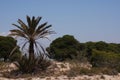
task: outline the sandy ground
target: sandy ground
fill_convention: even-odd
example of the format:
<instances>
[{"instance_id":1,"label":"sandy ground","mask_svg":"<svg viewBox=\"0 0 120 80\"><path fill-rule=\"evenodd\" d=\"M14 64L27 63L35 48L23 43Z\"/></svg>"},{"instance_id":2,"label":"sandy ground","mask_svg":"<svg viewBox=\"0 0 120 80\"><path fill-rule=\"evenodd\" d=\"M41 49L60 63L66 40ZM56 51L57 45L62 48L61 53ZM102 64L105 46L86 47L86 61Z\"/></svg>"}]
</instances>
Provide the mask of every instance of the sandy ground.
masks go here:
<instances>
[{"instance_id":1,"label":"sandy ground","mask_svg":"<svg viewBox=\"0 0 120 80\"><path fill-rule=\"evenodd\" d=\"M41 77L37 76L39 77L34 77L20 78L15 79L2 77L2 74L0 74L0 80L120 80L120 73L117 75L111 75L113 76L107 75L96 75L90 76L86 75L82 75L74 77L68 77L64 75L56 76L56 78L53 74L53 76L45 77L39 76ZM59 68L56 68L56 72L57 70L62 71L66 71L70 69L69 66L69 64L68 63L64 64L66 63L63 64L67 67L65 68L61 68L60 64L61 66L61 63L57 63L57 67ZM10 64L9 67L10 68L11 68L15 69L15 65L14 64ZM10 71L9 69L8 71Z\"/></svg>"},{"instance_id":2,"label":"sandy ground","mask_svg":"<svg viewBox=\"0 0 120 80\"><path fill-rule=\"evenodd\" d=\"M12 79L0 77L0 80L120 80L120 74L115 76L104 75L100 75L88 76L86 75L74 77L69 78L71 77L67 78L69 77L65 76L51 77L53 76L49 77L42 78L38 77L26 78L24 78Z\"/></svg>"}]
</instances>

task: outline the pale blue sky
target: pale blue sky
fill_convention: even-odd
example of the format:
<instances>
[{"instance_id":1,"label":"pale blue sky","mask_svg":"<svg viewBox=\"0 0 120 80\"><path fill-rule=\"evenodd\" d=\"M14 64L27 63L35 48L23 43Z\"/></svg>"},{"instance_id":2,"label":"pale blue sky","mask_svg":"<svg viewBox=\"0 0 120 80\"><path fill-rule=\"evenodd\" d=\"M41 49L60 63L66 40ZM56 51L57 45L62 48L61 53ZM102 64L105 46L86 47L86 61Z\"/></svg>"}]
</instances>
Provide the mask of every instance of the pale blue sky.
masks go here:
<instances>
[{"instance_id":1,"label":"pale blue sky","mask_svg":"<svg viewBox=\"0 0 120 80\"><path fill-rule=\"evenodd\" d=\"M24 22L26 19L26 15L33 16L41 16L43 17L42 22L44 22L48 21L48 23L53 25L52 27L56 32L57 34L52 35L50 39L52 40L58 37L62 36L66 34L74 35L76 39L77 39L81 42L92 41L104 41L109 42L120 43L120 0L0 0L0 33L7 33L9 30L15 28L10 24L15 23L17 23L17 19L19 18L23 20Z\"/></svg>"}]
</instances>

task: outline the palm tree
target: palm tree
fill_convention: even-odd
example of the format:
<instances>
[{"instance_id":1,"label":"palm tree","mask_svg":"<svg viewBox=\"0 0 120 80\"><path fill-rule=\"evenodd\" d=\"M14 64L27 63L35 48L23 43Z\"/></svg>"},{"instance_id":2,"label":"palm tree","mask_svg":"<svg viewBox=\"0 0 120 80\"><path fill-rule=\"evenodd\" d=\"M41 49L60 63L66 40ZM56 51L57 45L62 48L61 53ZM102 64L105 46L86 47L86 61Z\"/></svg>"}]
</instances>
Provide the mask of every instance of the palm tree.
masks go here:
<instances>
[{"instance_id":1,"label":"palm tree","mask_svg":"<svg viewBox=\"0 0 120 80\"><path fill-rule=\"evenodd\" d=\"M26 24L20 19L18 19L17 23L18 21L19 25L13 24L16 28L17 26L17 29L10 30L11 33L9 34L12 36L18 36L24 38L26 40L23 46L23 47L28 43L29 44L28 48L29 56L30 61L31 60L35 58L35 50L34 50L36 46L37 48L37 42L38 44L37 40L43 38L48 38L46 36L50 34L53 34L54 32L55 31L51 31L50 28L52 25L47 25L47 22L43 23L44 24L39 25L39 23L42 17L39 17L35 18L34 15L31 19L29 16L26 16L27 22L27 24Z\"/></svg>"}]
</instances>

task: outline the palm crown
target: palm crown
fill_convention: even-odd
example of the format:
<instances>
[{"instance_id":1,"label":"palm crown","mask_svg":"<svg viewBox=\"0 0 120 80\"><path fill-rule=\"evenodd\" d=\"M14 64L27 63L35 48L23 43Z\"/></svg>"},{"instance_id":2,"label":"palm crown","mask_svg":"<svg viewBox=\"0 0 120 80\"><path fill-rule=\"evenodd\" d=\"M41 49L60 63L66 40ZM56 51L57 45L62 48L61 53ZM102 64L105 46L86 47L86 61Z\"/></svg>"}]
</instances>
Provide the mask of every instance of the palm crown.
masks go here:
<instances>
[{"instance_id":1,"label":"palm crown","mask_svg":"<svg viewBox=\"0 0 120 80\"><path fill-rule=\"evenodd\" d=\"M55 31L50 31L50 27L53 25L47 25L47 22L43 23L44 24L39 25L39 23L42 17L39 17L35 18L34 16L31 18L28 16L26 17L27 21L28 24L26 24L20 19L18 19L17 23L18 21L19 25L13 24L16 28L17 26L17 29L10 30L11 34L10 35L14 36L18 36L23 38L27 40L24 44L23 48L28 42L29 44L29 58L32 58L30 59L34 58L34 47L38 45L37 44L36 40L40 39L41 38L48 38L46 36L50 34L53 34L54 32Z\"/></svg>"}]
</instances>

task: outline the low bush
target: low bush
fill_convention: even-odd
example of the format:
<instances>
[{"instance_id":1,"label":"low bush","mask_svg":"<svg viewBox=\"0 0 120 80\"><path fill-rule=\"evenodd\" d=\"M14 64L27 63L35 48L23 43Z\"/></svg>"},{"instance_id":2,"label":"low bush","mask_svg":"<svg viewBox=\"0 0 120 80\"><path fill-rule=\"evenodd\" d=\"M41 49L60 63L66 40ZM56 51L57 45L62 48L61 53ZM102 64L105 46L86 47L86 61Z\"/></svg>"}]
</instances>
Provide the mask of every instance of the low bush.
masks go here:
<instances>
[{"instance_id":1,"label":"low bush","mask_svg":"<svg viewBox=\"0 0 120 80\"><path fill-rule=\"evenodd\" d=\"M103 51L93 50L93 53L91 58L91 62L93 66L98 67L109 67L113 68L119 66L120 66L120 61L119 63L120 59L120 54L116 54L111 52L107 52ZM112 65L111 66L111 64L112 64Z\"/></svg>"},{"instance_id":2,"label":"low bush","mask_svg":"<svg viewBox=\"0 0 120 80\"><path fill-rule=\"evenodd\" d=\"M72 77L74 77L80 75L86 75L90 73L90 67L86 66L89 64L87 62L81 63L77 60L69 60L70 65L70 69L71 70L67 71L67 76Z\"/></svg>"},{"instance_id":3,"label":"low bush","mask_svg":"<svg viewBox=\"0 0 120 80\"><path fill-rule=\"evenodd\" d=\"M49 65L50 67L51 62L50 64L50 61L43 57L44 56L37 57L32 60L31 60L26 56L25 55L21 57L15 64L18 68L20 72L21 71L23 73L34 73L36 70L36 72L40 70L46 70Z\"/></svg>"},{"instance_id":4,"label":"low bush","mask_svg":"<svg viewBox=\"0 0 120 80\"><path fill-rule=\"evenodd\" d=\"M118 74L118 70L116 68L104 67L106 66L102 67L87 67L85 66L89 64L87 62L85 65L85 62L83 67L83 63L82 65L79 61L75 61L73 60L71 61L70 62L71 66L70 64L70 70L66 72L66 75L70 77L74 77L80 75L89 75L90 76L98 74L99 75L103 74L112 75L117 75Z\"/></svg>"},{"instance_id":5,"label":"low bush","mask_svg":"<svg viewBox=\"0 0 120 80\"><path fill-rule=\"evenodd\" d=\"M114 69L115 72L115 70L119 72L120 72L120 54L118 54L111 52L107 52L103 51L93 50L93 53L91 59L91 63L93 66L94 67L102 67L102 68L106 67L110 69Z\"/></svg>"},{"instance_id":6,"label":"low bush","mask_svg":"<svg viewBox=\"0 0 120 80\"><path fill-rule=\"evenodd\" d=\"M112 75L117 75L118 73L115 69L107 68L92 68L90 69L77 67L73 67L67 72L67 76L70 77L74 77L80 75L89 75L90 76L98 74L99 75L103 74Z\"/></svg>"},{"instance_id":7,"label":"low bush","mask_svg":"<svg viewBox=\"0 0 120 80\"><path fill-rule=\"evenodd\" d=\"M36 63L37 59L31 61L31 59L30 61L28 57L24 55L25 56L21 56L21 57L15 64L19 69L20 71L24 73L28 73L33 72L36 65Z\"/></svg>"},{"instance_id":8,"label":"low bush","mask_svg":"<svg viewBox=\"0 0 120 80\"><path fill-rule=\"evenodd\" d=\"M51 61L43 55L39 56L38 59L37 66L36 67L41 70L45 70L51 65Z\"/></svg>"}]
</instances>

